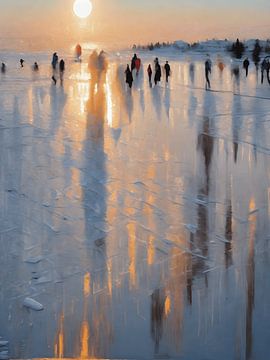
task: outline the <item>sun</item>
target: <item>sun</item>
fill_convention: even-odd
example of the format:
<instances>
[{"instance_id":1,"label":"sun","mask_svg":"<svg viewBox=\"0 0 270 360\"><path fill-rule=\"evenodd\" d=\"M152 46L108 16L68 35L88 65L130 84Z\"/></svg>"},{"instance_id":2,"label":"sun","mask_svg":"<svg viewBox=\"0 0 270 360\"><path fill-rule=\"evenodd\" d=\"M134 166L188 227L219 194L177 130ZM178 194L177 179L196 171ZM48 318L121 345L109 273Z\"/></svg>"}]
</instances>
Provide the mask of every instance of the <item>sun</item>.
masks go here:
<instances>
[{"instance_id":1,"label":"sun","mask_svg":"<svg viewBox=\"0 0 270 360\"><path fill-rule=\"evenodd\" d=\"M77 16L80 18L86 18L91 14L92 10L92 4L90 0L75 0L73 7L73 10L76 16Z\"/></svg>"}]
</instances>

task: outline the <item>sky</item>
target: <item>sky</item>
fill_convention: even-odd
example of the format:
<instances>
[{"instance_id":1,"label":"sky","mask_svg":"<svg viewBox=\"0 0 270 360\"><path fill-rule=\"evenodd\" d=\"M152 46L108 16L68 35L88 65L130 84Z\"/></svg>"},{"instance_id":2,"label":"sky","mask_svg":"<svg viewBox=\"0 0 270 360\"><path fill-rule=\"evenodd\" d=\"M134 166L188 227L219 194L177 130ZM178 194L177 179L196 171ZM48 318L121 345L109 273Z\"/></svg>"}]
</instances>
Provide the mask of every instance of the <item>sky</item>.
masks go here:
<instances>
[{"instance_id":1,"label":"sky","mask_svg":"<svg viewBox=\"0 0 270 360\"><path fill-rule=\"evenodd\" d=\"M81 41L85 40L115 44L144 44L149 42L183 40L190 42L215 38L227 38L232 39L238 37L243 39L254 38L270 38L270 0L264 0L135 0L92 0L93 6L93 12L87 20L81 20L75 16L72 9L74 0L0 0L0 37L2 41L15 38L39 40L40 44L47 42L65 42L77 39Z\"/></svg>"}]
</instances>

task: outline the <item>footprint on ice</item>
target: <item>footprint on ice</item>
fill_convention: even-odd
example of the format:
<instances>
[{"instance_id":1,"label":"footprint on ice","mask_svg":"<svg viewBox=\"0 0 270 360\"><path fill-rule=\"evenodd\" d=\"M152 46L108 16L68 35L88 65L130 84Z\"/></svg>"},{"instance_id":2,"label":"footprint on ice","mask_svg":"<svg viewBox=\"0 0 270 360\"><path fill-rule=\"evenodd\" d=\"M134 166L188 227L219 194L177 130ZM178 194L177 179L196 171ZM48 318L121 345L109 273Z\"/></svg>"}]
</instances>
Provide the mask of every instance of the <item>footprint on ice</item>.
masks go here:
<instances>
[{"instance_id":1,"label":"footprint on ice","mask_svg":"<svg viewBox=\"0 0 270 360\"><path fill-rule=\"evenodd\" d=\"M24 306L35 311L40 311L44 309L43 305L39 303L33 299L29 298L25 298L23 302L23 306Z\"/></svg>"}]
</instances>

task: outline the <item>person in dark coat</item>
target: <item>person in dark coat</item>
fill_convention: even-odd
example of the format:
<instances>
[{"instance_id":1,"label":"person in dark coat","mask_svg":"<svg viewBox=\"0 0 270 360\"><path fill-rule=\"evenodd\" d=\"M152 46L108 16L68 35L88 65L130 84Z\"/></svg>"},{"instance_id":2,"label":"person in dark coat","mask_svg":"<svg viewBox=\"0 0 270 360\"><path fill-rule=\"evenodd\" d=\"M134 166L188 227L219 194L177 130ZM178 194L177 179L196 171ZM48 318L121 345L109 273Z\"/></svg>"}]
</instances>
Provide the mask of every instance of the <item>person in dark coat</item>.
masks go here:
<instances>
[{"instance_id":1,"label":"person in dark coat","mask_svg":"<svg viewBox=\"0 0 270 360\"><path fill-rule=\"evenodd\" d=\"M131 61L131 71L132 71L136 68L136 64L137 56L135 53Z\"/></svg>"},{"instance_id":2,"label":"person in dark coat","mask_svg":"<svg viewBox=\"0 0 270 360\"><path fill-rule=\"evenodd\" d=\"M152 86L152 73L153 73L150 63L147 69L147 70L149 81L150 86Z\"/></svg>"},{"instance_id":3,"label":"person in dark coat","mask_svg":"<svg viewBox=\"0 0 270 360\"><path fill-rule=\"evenodd\" d=\"M36 71L40 70L39 69L39 67L36 61L33 66L33 70Z\"/></svg>"},{"instance_id":4,"label":"person in dark coat","mask_svg":"<svg viewBox=\"0 0 270 360\"><path fill-rule=\"evenodd\" d=\"M248 59L249 58L246 58L243 63L243 68L245 69L246 73L246 78L248 75L249 67L250 63Z\"/></svg>"},{"instance_id":5,"label":"person in dark coat","mask_svg":"<svg viewBox=\"0 0 270 360\"><path fill-rule=\"evenodd\" d=\"M63 83L63 77L65 69L65 63L63 59L61 59L59 64L60 78L61 86Z\"/></svg>"},{"instance_id":6,"label":"person in dark coat","mask_svg":"<svg viewBox=\"0 0 270 360\"><path fill-rule=\"evenodd\" d=\"M26 62L22 59L20 59L20 66L23 67L24 67L24 62Z\"/></svg>"},{"instance_id":7,"label":"person in dark coat","mask_svg":"<svg viewBox=\"0 0 270 360\"><path fill-rule=\"evenodd\" d=\"M205 62L205 71L206 85L206 89L210 89L211 87L209 76L210 73L211 75L211 68L212 66L210 58L209 60L208 58Z\"/></svg>"},{"instance_id":8,"label":"person in dark coat","mask_svg":"<svg viewBox=\"0 0 270 360\"><path fill-rule=\"evenodd\" d=\"M133 77L132 72L130 69L129 65L128 64L125 72L126 76L126 83L130 86L128 87L132 88L133 81Z\"/></svg>"},{"instance_id":9,"label":"person in dark coat","mask_svg":"<svg viewBox=\"0 0 270 360\"><path fill-rule=\"evenodd\" d=\"M171 69L169 64L167 60L166 63L164 67L166 76L166 82L168 82L169 77L171 73Z\"/></svg>"},{"instance_id":10,"label":"person in dark coat","mask_svg":"<svg viewBox=\"0 0 270 360\"><path fill-rule=\"evenodd\" d=\"M1 72L4 73L6 72L6 67L5 63L2 63L1 66Z\"/></svg>"},{"instance_id":11,"label":"person in dark coat","mask_svg":"<svg viewBox=\"0 0 270 360\"><path fill-rule=\"evenodd\" d=\"M263 84L264 80L264 74L265 70L267 73L267 61L268 60L264 59L261 65L261 84Z\"/></svg>"},{"instance_id":12,"label":"person in dark coat","mask_svg":"<svg viewBox=\"0 0 270 360\"><path fill-rule=\"evenodd\" d=\"M156 86L159 81L160 83L161 78L161 69L158 59L156 59L155 64L155 75L154 80Z\"/></svg>"},{"instance_id":13,"label":"person in dark coat","mask_svg":"<svg viewBox=\"0 0 270 360\"><path fill-rule=\"evenodd\" d=\"M56 52L53 54L52 62L52 66L54 70L55 70L58 63L58 56Z\"/></svg>"}]
</instances>

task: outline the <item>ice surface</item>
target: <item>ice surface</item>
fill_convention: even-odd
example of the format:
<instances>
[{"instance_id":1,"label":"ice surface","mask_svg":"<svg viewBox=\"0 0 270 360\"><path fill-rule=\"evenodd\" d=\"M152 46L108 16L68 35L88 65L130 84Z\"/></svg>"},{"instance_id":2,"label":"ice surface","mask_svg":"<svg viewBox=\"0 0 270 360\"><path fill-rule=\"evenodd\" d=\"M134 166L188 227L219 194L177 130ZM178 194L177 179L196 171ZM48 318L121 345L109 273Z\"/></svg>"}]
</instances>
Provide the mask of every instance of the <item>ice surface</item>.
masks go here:
<instances>
[{"instance_id":1,"label":"ice surface","mask_svg":"<svg viewBox=\"0 0 270 360\"><path fill-rule=\"evenodd\" d=\"M67 60L63 86L51 84L50 53L15 54L0 52L0 60L8 63L6 75L0 75L0 324L2 341L9 341L10 358L102 358L141 359L164 358L187 360L218 359L267 359L269 346L270 260L270 199L269 166L270 144L270 87L268 83L260 84L260 76L252 63L248 79L241 73L239 80L231 75L232 60L223 51L223 44L213 42L210 54L214 65L211 77L212 91L205 91L204 68L206 43L196 52L181 53L179 49L140 53L145 72L134 78L134 86L131 92L125 86L124 69L132 54L128 51L110 55L108 71L101 74L89 73L86 54L82 63L74 63L70 54L58 54ZM168 58L172 68L172 76L168 85L163 80L156 89L149 86L145 70L157 55L163 64ZM33 74L30 65L36 61L40 64L40 73ZM19 69L18 60L22 55L27 60L25 68ZM217 63L221 58L225 65L223 72L218 69ZM25 298L27 307L43 311L27 311L22 305ZM213 53L218 47L219 55Z\"/></svg>"},{"instance_id":2,"label":"ice surface","mask_svg":"<svg viewBox=\"0 0 270 360\"><path fill-rule=\"evenodd\" d=\"M40 311L44 309L43 305L31 298L25 298L23 302L23 305L26 307L31 309L32 310L36 311Z\"/></svg>"}]
</instances>

